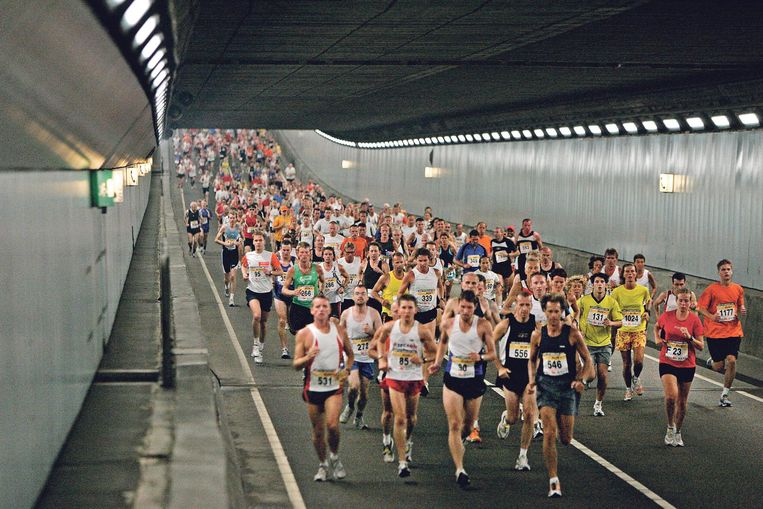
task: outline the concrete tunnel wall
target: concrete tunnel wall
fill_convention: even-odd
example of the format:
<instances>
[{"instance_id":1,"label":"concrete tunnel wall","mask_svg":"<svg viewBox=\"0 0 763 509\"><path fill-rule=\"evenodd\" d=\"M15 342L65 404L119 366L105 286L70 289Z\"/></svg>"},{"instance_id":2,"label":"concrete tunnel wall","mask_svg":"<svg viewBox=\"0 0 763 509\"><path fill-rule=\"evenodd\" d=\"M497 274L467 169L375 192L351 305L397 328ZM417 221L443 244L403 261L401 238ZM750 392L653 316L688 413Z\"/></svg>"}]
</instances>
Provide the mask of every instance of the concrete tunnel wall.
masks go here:
<instances>
[{"instance_id":1,"label":"concrete tunnel wall","mask_svg":"<svg viewBox=\"0 0 763 509\"><path fill-rule=\"evenodd\" d=\"M35 500L80 409L109 337L149 196L150 175L141 177L137 187L125 187L124 202L108 208L104 215L99 208L90 208L89 171L41 170L0 171L0 198L5 214L1 229L0 257L3 261L2 286L0 290L0 388L0 507L31 507Z\"/></svg>"},{"instance_id":2,"label":"concrete tunnel wall","mask_svg":"<svg viewBox=\"0 0 763 509\"><path fill-rule=\"evenodd\" d=\"M587 260L591 251L601 254L607 247L616 247L622 260L631 260L635 253L644 253L649 268L654 270L660 289L668 288L672 271L689 273L688 285L699 294L717 275L716 262L724 257L733 260L735 281L745 286L749 313L743 323L747 338L741 350L763 358L763 235L763 177L763 135L760 131L618 137L416 147L400 149L358 149L335 144L312 131L274 131L279 143L304 178L312 178L340 194L356 200L369 198L378 206L385 202L401 201L406 209L420 214L428 204L439 218L472 225L484 219L489 226L519 224L524 217L532 217L544 240L555 246L555 258L564 264L570 274L587 272ZM683 193L660 193L658 187L660 173L679 174ZM440 178L425 178L425 166L441 168Z\"/></svg>"}]
</instances>

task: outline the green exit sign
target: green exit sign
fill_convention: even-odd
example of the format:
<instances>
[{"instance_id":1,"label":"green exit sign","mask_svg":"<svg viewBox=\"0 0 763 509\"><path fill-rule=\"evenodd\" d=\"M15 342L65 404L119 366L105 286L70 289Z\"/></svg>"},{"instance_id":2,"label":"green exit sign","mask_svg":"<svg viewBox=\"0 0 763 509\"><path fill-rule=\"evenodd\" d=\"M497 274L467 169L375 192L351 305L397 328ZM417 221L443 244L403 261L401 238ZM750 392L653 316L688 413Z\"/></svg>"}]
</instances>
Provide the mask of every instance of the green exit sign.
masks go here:
<instances>
[{"instance_id":1,"label":"green exit sign","mask_svg":"<svg viewBox=\"0 0 763 509\"><path fill-rule=\"evenodd\" d=\"M108 207L114 205L114 190L111 189L112 170L96 170L90 172L91 203L93 207Z\"/></svg>"}]
</instances>

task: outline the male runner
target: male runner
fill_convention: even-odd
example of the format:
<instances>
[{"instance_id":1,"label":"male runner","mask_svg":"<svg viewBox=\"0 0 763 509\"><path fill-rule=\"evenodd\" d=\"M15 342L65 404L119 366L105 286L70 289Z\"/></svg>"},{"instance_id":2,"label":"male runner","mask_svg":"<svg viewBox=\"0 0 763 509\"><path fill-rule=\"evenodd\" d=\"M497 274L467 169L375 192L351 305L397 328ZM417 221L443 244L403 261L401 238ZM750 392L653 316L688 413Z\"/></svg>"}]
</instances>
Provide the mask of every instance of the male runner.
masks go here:
<instances>
[{"instance_id":1,"label":"male runner","mask_svg":"<svg viewBox=\"0 0 763 509\"><path fill-rule=\"evenodd\" d=\"M357 429L368 429L363 417L367 401L368 386L374 375L374 361L369 355L370 343L376 332L381 326L381 319L378 312L366 305L369 299L367 289L363 286L356 286L353 290L354 305L343 311L340 320L340 325L345 328L352 345L355 361L352 365L349 380L348 402L340 417L340 423L347 423L355 409L355 404L357 399L357 411L355 415L354 424Z\"/></svg>"},{"instance_id":2,"label":"male runner","mask_svg":"<svg viewBox=\"0 0 763 509\"><path fill-rule=\"evenodd\" d=\"M739 317L746 315L743 287L732 282L733 272L732 262L724 258L717 265L719 281L711 284L704 290L698 302L699 313L704 317L704 332L706 336L710 355L707 366L718 372L724 373L724 385L719 403L720 407L732 407L728 396L736 373L736 365L739 349L743 335L743 330Z\"/></svg>"},{"instance_id":3,"label":"male runner","mask_svg":"<svg viewBox=\"0 0 763 509\"><path fill-rule=\"evenodd\" d=\"M393 303L397 301L397 296L403 280L406 274L405 269L405 256L400 253L396 253L391 256L392 270L384 274L379 278L372 291L372 295L382 303L382 315L385 322L392 319L391 307Z\"/></svg>"},{"instance_id":4,"label":"male runner","mask_svg":"<svg viewBox=\"0 0 763 509\"><path fill-rule=\"evenodd\" d=\"M329 478L342 479L347 475L338 455L340 436L338 421L342 403L343 384L349 374L347 367L354 362L352 347L343 328L330 321L330 307L327 300L321 296L316 296L311 302L311 314L314 321L298 332L296 338L295 357L293 363L294 368L304 370L304 381L303 398L307 403L309 416L311 421L313 444L320 462L318 471L314 477L314 481L325 481ZM326 462L326 441L330 452Z\"/></svg>"},{"instance_id":5,"label":"male runner","mask_svg":"<svg viewBox=\"0 0 763 509\"><path fill-rule=\"evenodd\" d=\"M189 254L193 257L195 257L197 247L201 245L201 221L198 205L194 200L189 204L189 208L185 213L185 223L187 232L188 240Z\"/></svg>"},{"instance_id":6,"label":"male runner","mask_svg":"<svg viewBox=\"0 0 763 509\"><path fill-rule=\"evenodd\" d=\"M338 265L346 272L347 278L343 285L343 300L341 308L343 310L348 309L354 305L354 290L360 282L361 270L361 258L356 255L357 248L354 243L348 242L346 238L343 247L343 256L337 260Z\"/></svg>"},{"instance_id":7,"label":"male runner","mask_svg":"<svg viewBox=\"0 0 763 509\"><path fill-rule=\"evenodd\" d=\"M293 298L282 294L286 273L290 270L294 263L296 258L292 256L292 244L290 239L286 238L282 243L278 253L278 261L281 266L283 273L275 277L274 286L274 303L278 317L278 333L280 342L282 359L290 359L291 357L288 346L287 331L289 330L288 325L288 310Z\"/></svg>"},{"instance_id":8,"label":"male runner","mask_svg":"<svg viewBox=\"0 0 763 509\"><path fill-rule=\"evenodd\" d=\"M524 267L527 256L532 252L536 252L543 248L543 244L540 233L533 230L532 223L532 219L526 217L522 222L522 226L516 237L515 242L518 248L519 254L517 258L517 269L521 275L525 271Z\"/></svg>"},{"instance_id":9,"label":"male runner","mask_svg":"<svg viewBox=\"0 0 763 509\"><path fill-rule=\"evenodd\" d=\"M645 287L650 290L650 298L653 300L657 290L656 282L651 272L645 268L645 256L641 253L634 255L633 260L637 272L636 279L637 284Z\"/></svg>"},{"instance_id":10,"label":"male runner","mask_svg":"<svg viewBox=\"0 0 763 509\"><path fill-rule=\"evenodd\" d=\"M680 272L677 272L672 275L672 285L671 289L662 292L653 300L652 305L655 315L658 316L665 312L677 309L677 304L676 295L678 291L686 287L686 275ZM690 309L696 312L697 303L697 299L694 292L690 290L691 302ZM660 307L662 304L662 310Z\"/></svg>"},{"instance_id":11,"label":"male runner","mask_svg":"<svg viewBox=\"0 0 763 509\"><path fill-rule=\"evenodd\" d=\"M542 304L546 317L547 324L533 333L531 339L529 369L529 390L532 394L537 389L537 403L539 408L545 434L543 448L544 459L549 477L549 488L548 497L561 497L562 493L559 479L557 475L557 461L556 438L558 432L561 443L567 446L572 442L575 417L578 412L581 392L585 389L582 380L591 378L593 374L591 359L584 341L578 330L562 322L562 313L566 306L564 296L557 294L543 296ZM578 370L576 354L583 360L583 369Z\"/></svg>"},{"instance_id":12,"label":"male runner","mask_svg":"<svg viewBox=\"0 0 763 509\"><path fill-rule=\"evenodd\" d=\"M394 441L398 455L398 477L410 477L409 463L412 459L412 434L416 423L419 395L424 385L422 367L426 363L435 359L436 347L432 334L428 328L421 327L415 319L416 309L416 298L411 295L405 294L398 297L398 311L400 319L388 322L382 327L379 342L383 344L389 337L389 348L387 354L379 356L379 370L387 372L386 382L390 390L390 397L394 418Z\"/></svg>"},{"instance_id":13,"label":"male runner","mask_svg":"<svg viewBox=\"0 0 763 509\"><path fill-rule=\"evenodd\" d=\"M441 359L447 347L447 360L444 370L443 402L449 426L448 444L455 467L456 482L463 487L470 483L469 475L464 469L464 439L470 434L473 421L477 415L481 400L486 390L485 378L485 362L495 358L494 346L491 340L492 327L486 319L475 316L476 294L468 290L463 292L459 298L459 311L457 315L444 321L435 359ZM436 373L440 368L439 363L433 363L429 368L430 375Z\"/></svg>"}]
</instances>

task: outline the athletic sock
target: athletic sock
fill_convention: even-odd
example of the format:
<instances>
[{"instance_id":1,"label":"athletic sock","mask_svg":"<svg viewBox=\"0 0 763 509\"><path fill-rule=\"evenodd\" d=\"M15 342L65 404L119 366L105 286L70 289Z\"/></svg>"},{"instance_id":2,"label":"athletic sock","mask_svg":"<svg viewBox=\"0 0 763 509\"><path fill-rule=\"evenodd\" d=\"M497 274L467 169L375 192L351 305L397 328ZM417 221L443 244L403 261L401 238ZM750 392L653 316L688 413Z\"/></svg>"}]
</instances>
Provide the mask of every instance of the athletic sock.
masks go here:
<instances>
[{"instance_id":1,"label":"athletic sock","mask_svg":"<svg viewBox=\"0 0 763 509\"><path fill-rule=\"evenodd\" d=\"M383 434L383 438L382 441L383 445L390 445L392 442L392 436L390 435Z\"/></svg>"},{"instance_id":2,"label":"athletic sock","mask_svg":"<svg viewBox=\"0 0 763 509\"><path fill-rule=\"evenodd\" d=\"M528 449L526 448L520 448L519 456L522 457L526 457L527 455Z\"/></svg>"},{"instance_id":3,"label":"athletic sock","mask_svg":"<svg viewBox=\"0 0 763 509\"><path fill-rule=\"evenodd\" d=\"M728 396L730 392L730 389L725 387L724 387L722 391L722 396Z\"/></svg>"},{"instance_id":4,"label":"athletic sock","mask_svg":"<svg viewBox=\"0 0 763 509\"><path fill-rule=\"evenodd\" d=\"M550 485L552 484L559 483L559 479L558 477L554 477L549 479L549 483Z\"/></svg>"}]
</instances>

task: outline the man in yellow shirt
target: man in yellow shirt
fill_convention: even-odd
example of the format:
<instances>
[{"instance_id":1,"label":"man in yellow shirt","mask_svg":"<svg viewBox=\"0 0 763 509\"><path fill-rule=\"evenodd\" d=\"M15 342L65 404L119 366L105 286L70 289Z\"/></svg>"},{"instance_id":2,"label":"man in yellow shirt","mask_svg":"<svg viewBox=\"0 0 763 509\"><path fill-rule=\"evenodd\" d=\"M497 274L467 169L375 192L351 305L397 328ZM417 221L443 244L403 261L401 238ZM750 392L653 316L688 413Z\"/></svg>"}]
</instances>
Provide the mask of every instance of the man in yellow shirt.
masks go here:
<instances>
[{"instance_id":1,"label":"man in yellow shirt","mask_svg":"<svg viewBox=\"0 0 763 509\"><path fill-rule=\"evenodd\" d=\"M624 401L631 401L634 390L638 396L643 395L643 386L639 378L643 368L644 350L646 343L646 328L650 315L650 297L649 290L636 282L637 272L634 264L630 263L623 266L623 275L625 283L611 291L611 296L620 306L622 314L622 326L617 330L616 341L616 347L621 353L623 361L623 375L626 386Z\"/></svg>"},{"instance_id":2,"label":"man in yellow shirt","mask_svg":"<svg viewBox=\"0 0 763 509\"><path fill-rule=\"evenodd\" d=\"M279 249L284 236L288 231L292 221L291 209L285 205L280 206L280 214L274 218L272 226L273 230L273 239L276 245L275 250Z\"/></svg>"},{"instance_id":3,"label":"man in yellow shirt","mask_svg":"<svg viewBox=\"0 0 763 509\"><path fill-rule=\"evenodd\" d=\"M595 273L590 278L593 288L592 293L585 296L578 300L578 305L580 312L579 326L590 354L597 373L597 394L593 409L593 416L603 416L602 403L607 385L608 366L610 361L611 352L611 328L622 326L622 315L620 307L617 301L607 294L609 276L603 273Z\"/></svg>"}]
</instances>

